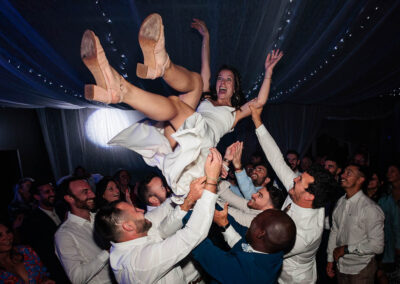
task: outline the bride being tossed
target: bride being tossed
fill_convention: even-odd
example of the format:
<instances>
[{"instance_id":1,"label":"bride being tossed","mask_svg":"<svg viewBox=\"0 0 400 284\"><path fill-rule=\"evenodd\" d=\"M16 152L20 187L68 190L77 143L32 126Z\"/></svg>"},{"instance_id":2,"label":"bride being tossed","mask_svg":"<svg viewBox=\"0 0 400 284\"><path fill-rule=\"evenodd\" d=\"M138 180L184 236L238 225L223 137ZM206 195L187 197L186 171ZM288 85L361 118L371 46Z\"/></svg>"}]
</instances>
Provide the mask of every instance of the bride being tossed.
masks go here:
<instances>
[{"instance_id":1,"label":"bride being tossed","mask_svg":"<svg viewBox=\"0 0 400 284\"><path fill-rule=\"evenodd\" d=\"M203 87L203 83L199 74L174 64L170 59L165 49L164 29L161 16L157 14L151 14L142 23L139 33L139 42L144 58L144 64L137 63L137 76L144 79L154 79L162 77L168 84L182 95L166 97L143 90L129 83L110 66L98 38L93 32L88 30L84 33L81 44L81 56L83 61L95 78L96 85L85 85L85 98L110 104L125 103L144 114L150 119L166 123L163 129L144 123L136 123L121 132L108 143L112 145L119 145L130 149L142 155L146 163L152 166L157 166L162 172L173 191L175 202L180 203L189 190L189 185L192 180L204 175L204 163L211 147L215 147L222 136L233 129L237 122L251 114L250 105L255 108L262 108L268 99L273 69L282 56L282 52L274 51L268 54L265 63L265 76L257 98L240 106L241 96L239 77L236 71L229 69L221 69L218 74L216 84L216 100L207 99L200 102ZM217 184L217 180L207 179L207 183Z\"/></svg>"}]
</instances>

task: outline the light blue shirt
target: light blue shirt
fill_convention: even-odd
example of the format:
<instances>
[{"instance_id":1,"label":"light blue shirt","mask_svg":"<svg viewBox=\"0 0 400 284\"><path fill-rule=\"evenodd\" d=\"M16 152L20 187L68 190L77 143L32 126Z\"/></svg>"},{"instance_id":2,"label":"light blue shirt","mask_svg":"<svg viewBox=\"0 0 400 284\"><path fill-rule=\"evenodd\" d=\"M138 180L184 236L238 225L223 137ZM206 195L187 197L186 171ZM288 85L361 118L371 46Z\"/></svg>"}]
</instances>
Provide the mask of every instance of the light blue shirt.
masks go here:
<instances>
[{"instance_id":1,"label":"light blue shirt","mask_svg":"<svg viewBox=\"0 0 400 284\"><path fill-rule=\"evenodd\" d=\"M243 197L248 200L250 200L252 195L253 194L259 192L257 191L263 187L259 186L254 186L253 182L249 176L247 175L245 170L243 169L242 171L238 172L235 171L235 175L239 186L231 185L230 188L232 192L241 197Z\"/></svg>"}]
</instances>

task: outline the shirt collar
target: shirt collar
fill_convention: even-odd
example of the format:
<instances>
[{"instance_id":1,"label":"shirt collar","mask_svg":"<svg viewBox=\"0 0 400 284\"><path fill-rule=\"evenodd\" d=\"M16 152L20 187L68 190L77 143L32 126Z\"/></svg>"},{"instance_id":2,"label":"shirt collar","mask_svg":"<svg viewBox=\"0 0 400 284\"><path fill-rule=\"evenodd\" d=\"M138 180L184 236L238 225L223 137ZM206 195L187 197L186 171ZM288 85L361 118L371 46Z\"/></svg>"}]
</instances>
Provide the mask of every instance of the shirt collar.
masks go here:
<instances>
[{"instance_id":1,"label":"shirt collar","mask_svg":"<svg viewBox=\"0 0 400 284\"><path fill-rule=\"evenodd\" d=\"M242 250L245 252L254 253L265 254L269 254L264 252L258 251L252 248L250 244L246 243L242 243L241 246L242 246Z\"/></svg>"},{"instance_id":2,"label":"shirt collar","mask_svg":"<svg viewBox=\"0 0 400 284\"><path fill-rule=\"evenodd\" d=\"M142 237L127 241L117 243L115 242L110 242L113 248L116 249L123 249L129 247L141 245L146 243L147 242L149 237L147 236L143 236L145 237Z\"/></svg>"},{"instance_id":3,"label":"shirt collar","mask_svg":"<svg viewBox=\"0 0 400 284\"><path fill-rule=\"evenodd\" d=\"M56 214L56 212L54 208L52 209L54 210L48 210L43 208L39 206L38 207L38 208L46 213L53 214L53 213Z\"/></svg>"},{"instance_id":4,"label":"shirt collar","mask_svg":"<svg viewBox=\"0 0 400 284\"><path fill-rule=\"evenodd\" d=\"M355 203L360 199L363 194L362 190L359 190L358 192L348 199L346 198L346 194L345 196L345 200L348 202Z\"/></svg>"},{"instance_id":5,"label":"shirt collar","mask_svg":"<svg viewBox=\"0 0 400 284\"><path fill-rule=\"evenodd\" d=\"M86 219L78 216L74 214L69 211L67 219L70 220L70 221L78 224L81 225L85 224L85 222L94 223L95 213L90 212L90 221L89 221Z\"/></svg>"}]
</instances>

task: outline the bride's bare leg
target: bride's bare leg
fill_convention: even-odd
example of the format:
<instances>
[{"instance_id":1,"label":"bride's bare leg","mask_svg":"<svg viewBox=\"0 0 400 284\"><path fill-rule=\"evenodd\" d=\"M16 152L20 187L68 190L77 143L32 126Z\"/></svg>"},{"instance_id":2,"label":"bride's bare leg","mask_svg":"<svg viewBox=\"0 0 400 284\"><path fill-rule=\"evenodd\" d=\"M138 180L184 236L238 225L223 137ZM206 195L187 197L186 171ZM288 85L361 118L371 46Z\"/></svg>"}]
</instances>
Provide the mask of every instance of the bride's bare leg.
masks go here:
<instances>
[{"instance_id":1,"label":"bride's bare leg","mask_svg":"<svg viewBox=\"0 0 400 284\"><path fill-rule=\"evenodd\" d=\"M144 59L144 64L138 63L137 70L138 77L148 79L153 79L161 77L173 88L184 94L180 95L181 100L194 109L196 109L201 96L202 86L202 80L200 74L188 70L171 62L165 48L164 29L161 16L157 14L151 14L142 23L139 33L139 41L142 51Z\"/></svg>"}]
</instances>

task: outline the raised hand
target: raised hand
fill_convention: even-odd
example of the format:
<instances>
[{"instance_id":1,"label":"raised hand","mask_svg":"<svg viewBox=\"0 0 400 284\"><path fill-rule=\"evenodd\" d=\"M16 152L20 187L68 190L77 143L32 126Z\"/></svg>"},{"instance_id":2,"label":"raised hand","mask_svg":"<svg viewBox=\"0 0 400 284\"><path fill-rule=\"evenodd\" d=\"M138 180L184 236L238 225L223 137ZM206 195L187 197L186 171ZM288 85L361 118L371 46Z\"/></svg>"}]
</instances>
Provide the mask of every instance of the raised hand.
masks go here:
<instances>
[{"instance_id":1,"label":"raised hand","mask_svg":"<svg viewBox=\"0 0 400 284\"><path fill-rule=\"evenodd\" d=\"M204 21L194 18L193 17L193 22L191 23L191 27L197 30L203 37L208 36L209 36L209 33L206 25Z\"/></svg>"},{"instance_id":2,"label":"raised hand","mask_svg":"<svg viewBox=\"0 0 400 284\"><path fill-rule=\"evenodd\" d=\"M215 210L213 220L218 226L223 227L224 227L229 223L228 218L228 203L225 203L224 205L224 209L220 211L216 210L218 209Z\"/></svg>"},{"instance_id":3,"label":"raised hand","mask_svg":"<svg viewBox=\"0 0 400 284\"><path fill-rule=\"evenodd\" d=\"M235 150L236 147L239 142L240 141L237 141L235 142L228 147L227 148L224 156L224 160L232 161L233 159L234 154Z\"/></svg>"},{"instance_id":4,"label":"raised hand","mask_svg":"<svg viewBox=\"0 0 400 284\"><path fill-rule=\"evenodd\" d=\"M235 170L241 169L242 167L241 159L242 157L243 146L243 142L235 142L237 143L235 149L233 156L233 158L232 162L235 168Z\"/></svg>"},{"instance_id":5,"label":"raised hand","mask_svg":"<svg viewBox=\"0 0 400 284\"><path fill-rule=\"evenodd\" d=\"M265 63L265 68L266 74L272 75L273 70L275 66L283 56L283 52L278 49L279 50L273 50L269 53L268 54Z\"/></svg>"}]
</instances>

